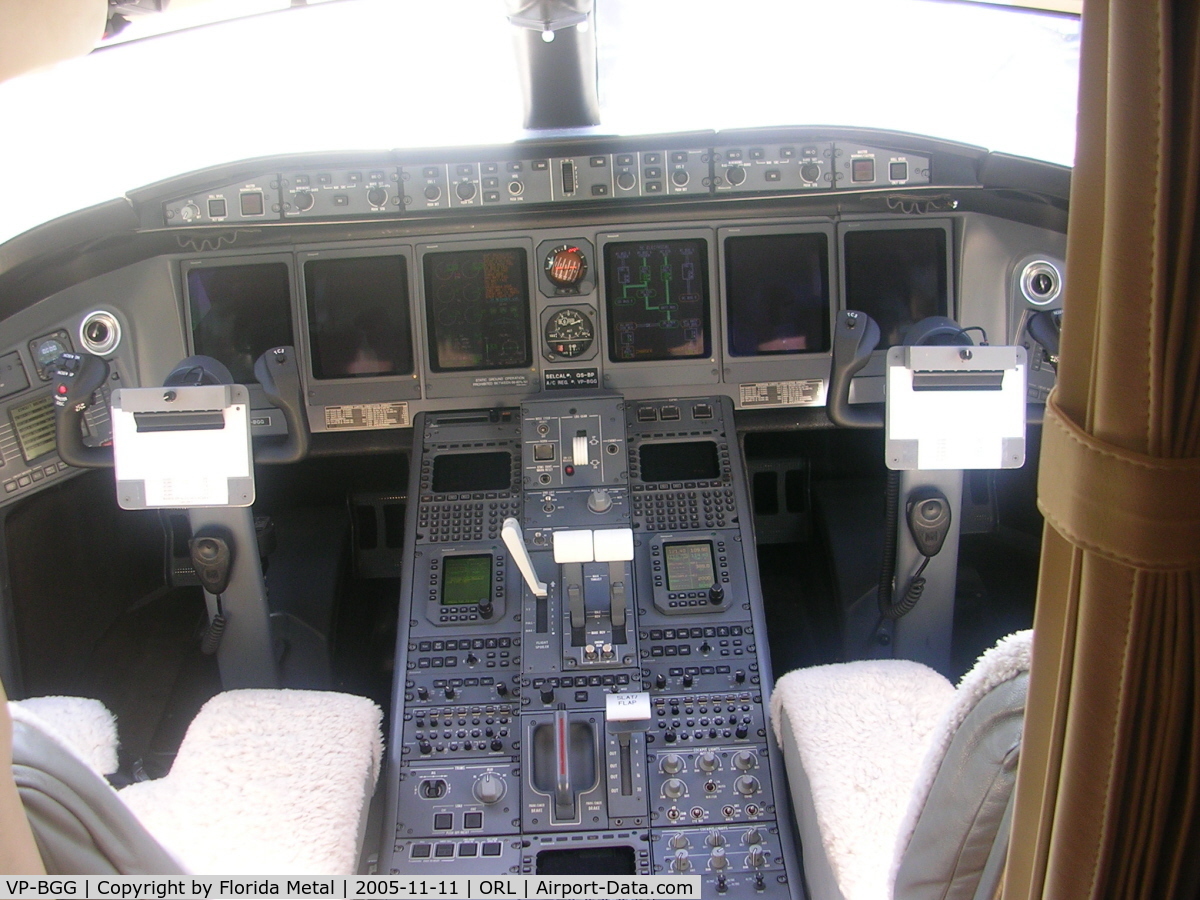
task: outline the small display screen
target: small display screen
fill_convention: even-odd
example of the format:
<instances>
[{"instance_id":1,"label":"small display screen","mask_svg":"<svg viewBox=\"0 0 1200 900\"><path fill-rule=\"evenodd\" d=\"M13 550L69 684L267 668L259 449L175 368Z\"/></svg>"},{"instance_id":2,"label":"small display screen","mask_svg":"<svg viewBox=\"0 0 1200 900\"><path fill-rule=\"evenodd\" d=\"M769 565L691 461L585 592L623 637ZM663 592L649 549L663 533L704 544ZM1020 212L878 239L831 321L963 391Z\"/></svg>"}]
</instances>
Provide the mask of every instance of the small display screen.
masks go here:
<instances>
[{"instance_id":1,"label":"small display screen","mask_svg":"<svg viewBox=\"0 0 1200 900\"><path fill-rule=\"evenodd\" d=\"M441 605L446 606L478 605L482 601L491 601L492 558L490 554L467 556L443 556Z\"/></svg>"},{"instance_id":2,"label":"small display screen","mask_svg":"<svg viewBox=\"0 0 1200 900\"><path fill-rule=\"evenodd\" d=\"M293 344L288 266L281 262L222 266L197 267L187 270L186 282L195 354L211 356L228 367L236 383L256 383L253 367L256 360L269 348Z\"/></svg>"},{"instance_id":3,"label":"small display screen","mask_svg":"<svg viewBox=\"0 0 1200 900\"><path fill-rule=\"evenodd\" d=\"M48 396L10 409L9 414L24 459L27 464L56 449L54 401Z\"/></svg>"},{"instance_id":4,"label":"small display screen","mask_svg":"<svg viewBox=\"0 0 1200 900\"><path fill-rule=\"evenodd\" d=\"M606 302L608 319L610 359L614 361L653 361L709 357L711 350L709 302L707 276L707 242L700 239L616 243L605 245Z\"/></svg>"},{"instance_id":5,"label":"small display screen","mask_svg":"<svg viewBox=\"0 0 1200 900\"><path fill-rule=\"evenodd\" d=\"M830 314L828 240L823 232L762 235L727 238L725 242L725 265L730 351L735 356L821 352L829 350L829 318Z\"/></svg>"},{"instance_id":6,"label":"small display screen","mask_svg":"<svg viewBox=\"0 0 1200 900\"><path fill-rule=\"evenodd\" d=\"M865 312L877 322L881 331L881 348L901 344L909 327L926 317L948 314L947 231L942 228L907 228L901 229L847 231L844 236L846 308Z\"/></svg>"},{"instance_id":7,"label":"small display screen","mask_svg":"<svg viewBox=\"0 0 1200 900\"><path fill-rule=\"evenodd\" d=\"M715 582L712 547L710 542L663 544L668 591L696 591L709 589Z\"/></svg>"},{"instance_id":8,"label":"small display screen","mask_svg":"<svg viewBox=\"0 0 1200 900\"><path fill-rule=\"evenodd\" d=\"M637 875L635 848L624 846L609 847L573 847L566 849L539 851L536 858L536 875Z\"/></svg>"},{"instance_id":9,"label":"small display screen","mask_svg":"<svg viewBox=\"0 0 1200 900\"><path fill-rule=\"evenodd\" d=\"M717 479L721 474L717 446L711 440L679 443L648 443L640 446L639 457L642 481L648 483L670 481L687 481Z\"/></svg>"},{"instance_id":10,"label":"small display screen","mask_svg":"<svg viewBox=\"0 0 1200 900\"><path fill-rule=\"evenodd\" d=\"M499 452L446 454L437 456L434 461L432 488L436 493L508 490L511 486L512 457L509 452Z\"/></svg>"},{"instance_id":11,"label":"small display screen","mask_svg":"<svg viewBox=\"0 0 1200 900\"><path fill-rule=\"evenodd\" d=\"M353 378L413 374L412 342L410 325L407 262L402 256L367 256L308 260L304 265L305 287L313 374L316 379Z\"/></svg>"},{"instance_id":12,"label":"small display screen","mask_svg":"<svg viewBox=\"0 0 1200 900\"><path fill-rule=\"evenodd\" d=\"M431 369L436 372L529 367L531 363L529 296L526 253L522 248L428 253L424 259L425 286Z\"/></svg>"}]
</instances>

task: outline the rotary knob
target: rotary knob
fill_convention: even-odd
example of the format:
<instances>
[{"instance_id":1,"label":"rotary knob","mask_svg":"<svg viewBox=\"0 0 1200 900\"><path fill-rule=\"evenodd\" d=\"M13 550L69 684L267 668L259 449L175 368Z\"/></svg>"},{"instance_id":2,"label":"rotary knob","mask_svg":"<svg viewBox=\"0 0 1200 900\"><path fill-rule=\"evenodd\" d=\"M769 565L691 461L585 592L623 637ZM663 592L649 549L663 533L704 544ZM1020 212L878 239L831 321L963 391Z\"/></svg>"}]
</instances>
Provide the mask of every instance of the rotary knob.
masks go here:
<instances>
[{"instance_id":1,"label":"rotary knob","mask_svg":"<svg viewBox=\"0 0 1200 900\"><path fill-rule=\"evenodd\" d=\"M685 873L691 870L691 864L686 850L677 850L671 864L672 871L680 874Z\"/></svg>"},{"instance_id":2,"label":"rotary knob","mask_svg":"<svg viewBox=\"0 0 1200 900\"><path fill-rule=\"evenodd\" d=\"M725 851L722 847L715 847L710 854L709 863L710 869L717 870L722 870L728 866L728 861Z\"/></svg>"},{"instance_id":3,"label":"rotary knob","mask_svg":"<svg viewBox=\"0 0 1200 900\"><path fill-rule=\"evenodd\" d=\"M747 771L757 766L757 756L753 751L747 750L740 750L734 754L732 761L735 767L743 771Z\"/></svg>"},{"instance_id":4,"label":"rotary knob","mask_svg":"<svg viewBox=\"0 0 1200 900\"><path fill-rule=\"evenodd\" d=\"M186 222L192 222L199 218L201 211L199 207L194 202L188 202L181 208L180 213L181 218Z\"/></svg>"},{"instance_id":5,"label":"rotary knob","mask_svg":"<svg viewBox=\"0 0 1200 900\"><path fill-rule=\"evenodd\" d=\"M759 846L752 846L747 854L746 861L747 866L751 868L761 868L766 863L766 855L764 850Z\"/></svg>"},{"instance_id":6,"label":"rotary knob","mask_svg":"<svg viewBox=\"0 0 1200 900\"><path fill-rule=\"evenodd\" d=\"M675 775L682 771L684 767L684 760L677 754L672 753L664 757L661 762L661 770L666 774L671 775Z\"/></svg>"},{"instance_id":7,"label":"rotary knob","mask_svg":"<svg viewBox=\"0 0 1200 900\"><path fill-rule=\"evenodd\" d=\"M743 166L731 166L726 169L725 175L727 179L732 186L740 186L746 179L746 174Z\"/></svg>"},{"instance_id":8,"label":"rotary knob","mask_svg":"<svg viewBox=\"0 0 1200 900\"><path fill-rule=\"evenodd\" d=\"M684 796L686 790L686 786L684 782L677 778L668 778L663 785L662 790L665 797L672 800L676 800Z\"/></svg>"},{"instance_id":9,"label":"rotary knob","mask_svg":"<svg viewBox=\"0 0 1200 900\"><path fill-rule=\"evenodd\" d=\"M387 192L384 188L378 187L373 187L367 191L367 199L369 204L374 208L378 209L384 207L387 202L388 196Z\"/></svg>"},{"instance_id":10,"label":"rotary knob","mask_svg":"<svg viewBox=\"0 0 1200 900\"><path fill-rule=\"evenodd\" d=\"M469 201L475 197L477 189L474 182L466 181L457 184L455 190L457 197L462 201Z\"/></svg>"},{"instance_id":11,"label":"rotary knob","mask_svg":"<svg viewBox=\"0 0 1200 900\"><path fill-rule=\"evenodd\" d=\"M588 498L587 505L590 511L597 514L601 514L605 513L611 509L613 505L613 501L608 491L603 489L597 489L592 491Z\"/></svg>"},{"instance_id":12,"label":"rotary knob","mask_svg":"<svg viewBox=\"0 0 1200 900\"><path fill-rule=\"evenodd\" d=\"M746 845L751 846L761 844L763 840L761 832L757 828L753 828L745 833L743 840Z\"/></svg>"},{"instance_id":13,"label":"rotary knob","mask_svg":"<svg viewBox=\"0 0 1200 900\"><path fill-rule=\"evenodd\" d=\"M668 841L668 845L671 849L678 850L686 850L690 845L690 841L686 835L682 833L677 833Z\"/></svg>"},{"instance_id":14,"label":"rotary knob","mask_svg":"<svg viewBox=\"0 0 1200 900\"><path fill-rule=\"evenodd\" d=\"M706 845L712 848L722 848L726 845L727 841L723 834L718 831L712 831L707 836L705 840Z\"/></svg>"},{"instance_id":15,"label":"rotary knob","mask_svg":"<svg viewBox=\"0 0 1200 900\"><path fill-rule=\"evenodd\" d=\"M472 791L478 802L489 805L499 802L506 793L506 786L504 780L488 771L475 781Z\"/></svg>"},{"instance_id":16,"label":"rotary knob","mask_svg":"<svg viewBox=\"0 0 1200 900\"><path fill-rule=\"evenodd\" d=\"M619 173L616 179L617 186L622 190L630 190L636 185L636 179L632 172L626 171Z\"/></svg>"},{"instance_id":17,"label":"rotary knob","mask_svg":"<svg viewBox=\"0 0 1200 900\"><path fill-rule=\"evenodd\" d=\"M709 750L702 753L697 760L697 767L701 770L707 773L711 773L719 768L719 758L715 752Z\"/></svg>"},{"instance_id":18,"label":"rotary knob","mask_svg":"<svg viewBox=\"0 0 1200 900\"><path fill-rule=\"evenodd\" d=\"M800 176L805 182L812 183L816 183L820 177L820 168L818 164L809 162L800 166Z\"/></svg>"},{"instance_id":19,"label":"rotary knob","mask_svg":"<svg viewBox=\"0 0 1200 900\"><path fill-rule=\"evenodd\" d=\"M690 179L690 175L686 170L680 169L671 173L671 180L673 184L679 187L683 187L687 185Z\"/></svg>"},{"instance_id":20,"label":"rotary knob","mask_svg":"<svg viewBox=\"0 0 1200 900\"><path fill-rule=\"evenodd\" d=\"M300 191L295 194L294 201L297 209L301 212L311 210L315 203L314 195L309 191Z\"/></svg>"},{"instance_id":21,"label":"rotary knob","mask_svg":"<svg viewBox=\"0 0 1200 900\"><path fill-rule=\"evenodd\" d=\"M743 775L734 780L734 787L737 792L745 796L751 796L759 792L760 786L758 779L753 776Z\"/></svg>"}]
</instances>

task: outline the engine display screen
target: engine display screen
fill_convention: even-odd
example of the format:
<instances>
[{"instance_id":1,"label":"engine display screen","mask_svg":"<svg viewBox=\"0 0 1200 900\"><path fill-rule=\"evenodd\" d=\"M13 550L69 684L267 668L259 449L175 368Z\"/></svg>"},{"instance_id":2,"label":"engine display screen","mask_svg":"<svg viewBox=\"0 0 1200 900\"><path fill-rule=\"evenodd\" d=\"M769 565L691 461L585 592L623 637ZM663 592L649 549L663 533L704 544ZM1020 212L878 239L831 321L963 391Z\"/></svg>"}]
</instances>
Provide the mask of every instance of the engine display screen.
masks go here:
<instances>
[{"instance_id":1,"label":"engine display screen","mask_svg":"<svg viewBox=\"0 0 1200 900\"><path fill-rule=\"evenodd\" d=\"M280 262L197 267L187 270L186 285L190 310L194 353L214 357L229 369L236 383L256 383L253 367L256 360L269 348L293 344L289 274L287 264Z\"/></svg>"},{"instance_id":2,"label":"engine display screen","mask_svg":"<svg viewBox=\"0 0 1200 900\"><path fill-rule=\"evenodd\" d=\"M482 601L491 601L492 557L489 553L469 556L443 556L441 606L477 605Z\"/></svg>"},{"instance_id":3,"label":"engine display screen","mask_svg":"<svg viewBox=\"0 0 1200 900\"><path fill-rule=\"evenodd\" d=\"M436 372L529 367L531 361L529 294L526 252L520 248L429 253L423 258L431 369Z\"/></svg>"},{"instance_id":4,"label":"engine display screen","mask_svg":"<svg viewBox=\"0 0 1200 900\"><path fill-rule=\"evenodd\" d=\"M648 443L641 446L639 452L640 478L645 483L680 481L711 480L719 478L721 474L718 451L715 443L711 441L669 443Z\"/></svg>"},{"instance_id":5,"label":"engine display screen","mask_svg":"<svg viewBox=\"0 0 1200 900\"><path fill-rule=\"evenodd\" d=\"M605 246L605 288L609 333L609 354L612 361L655 361L709 357L711 350L711 340L707 268L707 242L701 239L610 243Z\"/></svg>"},{"instance_id":6,"label":"engine display screen","mask_svg":"<svg viewBox=\"0 0 1200 900\"><path fill-rule=\"evenodd\" d=\"M672 591L696 591L709 589L715 582L712 546L709 542L663 544L667 579L667 590Z\"/></svg>"},{"instance_id":7,"label":"engine display screen","mask_svg":"<svg viewBox=\"0 0 1200 900\"><path fill-rule=\"evenodd\" d=\"M546 850L536 853L536 875L637 875L636 853L633 847L623 846L605 847L572 847L568 849Z\"/></svg>"},{"instance_id":8,"label":"engine display screen","mask_svg":"<svg viewBox=\"0 0 1200 900\"><path fill-rule=\"evenodd\" d=\"M824 352L830 348L830 328L829 253L827 235L820 232L759 235L726 238L725 243L725 279L730 353L735 356Z\"/></svg>"},{"instance_id":9,"label":"engine display screen","mask_svg":"<svg viewBox=\"0 0 1200 900\"><path fill-rule=\"evenodd\" d=\"M407 262L403 256L366 256L362 257L316 259L307 261L304 266L306 300L313 374L316 379L352 378L413 374L413 361L409 306Z\"/></svg>"},{"instance_id":10,"label":"engine display screen","mask_svg":"<svg viewBox=\"0 0 1200 900\"><path fill-rule=\"evenodd\" d=\"M26 464L54 450L56 446L54 403L52 397L47 396L10 409L9 415L20 446L21 453Z\"/></svg>"},{"instance_id":11,"label":"engine display screen","mask_svg":"<svg viewBox=\"0 0 1200 900\"><path fill-rule=\"evenodd\" d=\"M435 457L433 471L432 486L433 492L446 493L508 490L511 486L512 455L507 452L445 454Z\"/></svg>"},{"instance_id":12,"label":"engine display screen","mask_svg":"<svg viewBox=\"0 0 1200 900\"><path fill-rule=\"evenodd\" d=\"M881 348L901 344L909 327L925 317L948 314L948 281L946 251L947 231L942 228L906 228L898 229L849 231L844 234L846 308L865 312L877 322L881 331Z\"/></svg>"}]
</instances>

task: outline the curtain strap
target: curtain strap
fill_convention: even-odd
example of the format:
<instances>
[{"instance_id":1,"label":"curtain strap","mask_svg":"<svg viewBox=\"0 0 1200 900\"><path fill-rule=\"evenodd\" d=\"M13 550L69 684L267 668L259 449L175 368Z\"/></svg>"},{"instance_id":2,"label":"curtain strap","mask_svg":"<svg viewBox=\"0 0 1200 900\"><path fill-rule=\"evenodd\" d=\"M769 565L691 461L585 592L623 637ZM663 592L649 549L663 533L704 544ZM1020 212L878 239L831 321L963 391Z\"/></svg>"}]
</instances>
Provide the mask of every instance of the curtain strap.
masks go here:
<instances>
[{"instance_id":1,"label":"curtain strap","mask_svg":"<svg viewBox=\"0 0 1200 900\"><path fill-rule=\"evenodd\" d=\"M1102 442L1082 429L1062 412L1053 393L1046 403L1038 484L1038 505L1048 522L1072 544L1133 568L1162 571L1200 569L1200 459L1171 459L1151 457Z\"/></svg>"}]
</instances>

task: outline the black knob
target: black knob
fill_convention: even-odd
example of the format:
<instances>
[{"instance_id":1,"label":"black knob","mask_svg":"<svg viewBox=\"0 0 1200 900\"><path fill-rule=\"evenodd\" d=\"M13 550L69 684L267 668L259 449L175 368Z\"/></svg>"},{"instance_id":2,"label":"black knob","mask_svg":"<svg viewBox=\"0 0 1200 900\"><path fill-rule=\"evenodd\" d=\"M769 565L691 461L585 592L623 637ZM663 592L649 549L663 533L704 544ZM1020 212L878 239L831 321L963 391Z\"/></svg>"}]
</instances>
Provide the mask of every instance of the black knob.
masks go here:
<instances>
[{"instance_id":1,"label":"black knob","mask_svg":"<svg viewBox=\"0 0 1200 900\"><path fill-rule=\"evenodd\" d=\"M497 738L492 740L490 744L490 749L494 752L500 752L503 748L503 744L501 740Z\"/></svg>"},{"instance_id":2,"label":"black knob","mask_svg":"<svg viewBox=\"0 0 1200 900\"><path fill-rule=\"evenodd\" d=\"M734 675L734 679L737 684L741 684L745 682L746 678L746 674L744 670L736 670Z\"/></svg>"},{"instance_id":3,"label":"black knob","mask_svg":"<svg viewBox=\"0 0 1200 900\"><path fill-rule=\"evenodd\" d=\"M655 684L656 688L661 690L666 688L667 684L667 678L665 674L659 673L656 677Z\"/></svg>"},{"instance_id":4,"label":"black knob","mask_svg":"<svg viewBox=\"0 0 1200 900\"><path fill-rule=\"evenodd\" d=\"M460 182L456 187L455 191L460 200L467 201L473 198L476 193L476 187L475 183L467 181L468 182Z\"/></svg>"},{"instance_id":5,"label":"black knob","mask_svg":"<svg viewBox=\"0 0 1200 900\"><path fill-rule=\"evenodd\" d=\"M717 882L717 889L718 893L723 894L727 892L727 885L726 876L719 874Z\"/></svg>"},{"instance_id":6,"label":"black knob","mask_svg":"<svg viewBox=\"0 0 1200 900\"><path fill-rule=\"evenodd\" d=\"M421 754L426 755L432 753L432 745L427 741L422 741L419 745L419 749Z\"/></svg>"},{"instance_id":7,"label":"black knob","mask_svg":"<svg viewBox=\"0 0 1200 900\"><path fill-rule=\"evenodd\" d=\"M417 695L419 699L423 701L428 699L429 695L429 691L426 687L422 686L417 689Z\"/></svg>"},{"instance_id":8,"label":"black knob","mask_svg":"<svg viewBox=\"0 0 1200 900\"><path fill-rule=\"evenodd\" d=\"M803 180L810 183L814 183L818 181L820 177L820 167L815 163L807 163L800 166L800 175Z\"/></svg>"},{"instance_id":9,"label":"black knob","mask_svg":"<svg viewBox=\"0 0 1200 900\"><path fill-rule=\"evenodd\" d=\"M441 190L439 186L435 185L428 185L424 191L424 195L428 201L433 202L437 201L441 195Z\"/></svg>"},{"instance_id":10,"label":"black knob","mask_svg":"<svg viewBox=\"0 0 1200 900\"><path fill-rule=\"evenodd\" d=\"M700 652L704 654L711 652L712 648L706 639L702 644L700 648Z\"/></svg>"},{"instance_id":11,"label":"black knob","mask_svg":"<svg viewBox=\"0 0 1200 900\"><path fill-rule=\"evenodd\" d=\"M694 678L692 674L688 673L683 676L682 683L685 688L689 688L693 686L694 682Z\"/></svg>"},{"instance_id":12,"label":"black knob","mask_svg":"<svg viewBox=\"0 0 1200 900\"><path fill-rule=\"evenodd\" d=\"M473 665L478 662L478 658L472 653L474 652L469 652L465 660L468 665Z\"/></svg>"},{"instance_id":13,"label":"black knob","mask_svg":"<svg viewBox=\"0 0 1200 900\"><path fill-rule=\"evenodd\" d=\"M478 608L478 613L482 619L487 620L491 618L494 613L494 609L493 605L489 599L483 599L479 601Z\"/></svg>"},{"instance_id":14,"label":"black knob","mask_svg":"<svg viewBox=\"0 0 1200 900\"><path fill-rule=\"evenodd\" d=\"M456 696L456 689L452 686L447 686L445 689L445 695L446 699L454 699Z\"/></svg>"},{"instance_id":15,"label":"black knob","mask_svg":"<svg viewBox=\"0 0 1200 900\"><path fill-rule=\"evenodd\" d=\"M739 739L745 739L748 734L748 728L743 724L738 726L735 732L735 736Z\"/></svg>"},{"instance_id":16,"label":"black knob","mask_svg":"<svg viewBox=\"0 0 1200 900\"><path fill-rule=\"evenodd\" d=\"M740 166L731 166L726 169L725 175L731 185L736 186L740 185L746 180L746 174L744 168Z\"/></svg>"},{"instance_id":17,"label":"black knob","mask_svg":"<svg viewBox=\"0 0 1200 900\"><path fill-rule=\"evenodd\" d=\"M544 704L550 704L554 702L555 693L553 688L543 688L540 693L542 702Z\"/></svg>"},{"instance_id":18,"label":"black knob","mask_svg":"<svg viewBox=\"0 0 1200 900\"><path fill-rule=\"evenodd\" d=\"M709 602L714 605L719 605L723 600L725 596L723 588L719 585L715 584L710 587L708 595Z\"/></svg>"},{"instance_id":19,"label":"black knob","mask_svg":"<svg viewBox=\"0 0 1200 900\"><path fill-rule=\"evenodd\" d=\"M387 193L385 189L378 187L373 187L367 193L367 198L370 205L376 208L381 208L386 204L387 198Z\"/></svg>"},{"instance_id":20,"label":"black knob","mask_svg":"<svg viewBox=\"0 0 1200 900\"><path fill-rule=\"evenodd\" d=\"M295 199L295 203L298 210L303 211L307 211L311 209L315 202L313 194L308 191L296 192Z\"/></svg>"},{"instance_id":21,"label":"black knob","mask_svg":"<svg viewBox=\"0 0 1200 900\"><path fill-rule=\"evenodd\" d=\"M498 695L502 697L507 696L508 692L508 688L505 682L499 682L496 686L496 690Z\"/></svg>"},{"instance_id":22,"label":"black knob","mask_svg":"<svg viewBox=\"0 0 1200 900\"><path fill-rule=\"evenodd\" d=\"M664 740L668 743L674 743L676 740L676 735L674 731L667 731L664 736Z\"/></svg>"},{"instance_id":23,"label":"black knob","mask_svg":"<svg viewBox=\"0 0 1200 900\"><path fill-rule=\"evenodd\" d=\"M675 170L671 176L671 181L677 186L682 187L687 185L690 179L689 173L685 170Z\"/></svg>"},{"instance_id":24,"label":"black knob","mask_svg":"<svg viewBox=\"0 0 1200 900\"><path fill-rule=\"evenodd\" d=\"M755 890L760 892L765 890L765 880L762 873L757 873L755 877Z\"/></svg>"},{"instance_id":25,"label":"black knob","mask_svg":"<svg viewBox=\"0 0 1200 900\"><path fill-rule=\"evenodd\" d=\"M630 190L635 186L636 182L635 176L630 172L625 171L618 174L616 181L618 187L623 190Z\"/></svg>"}]
</instances>

